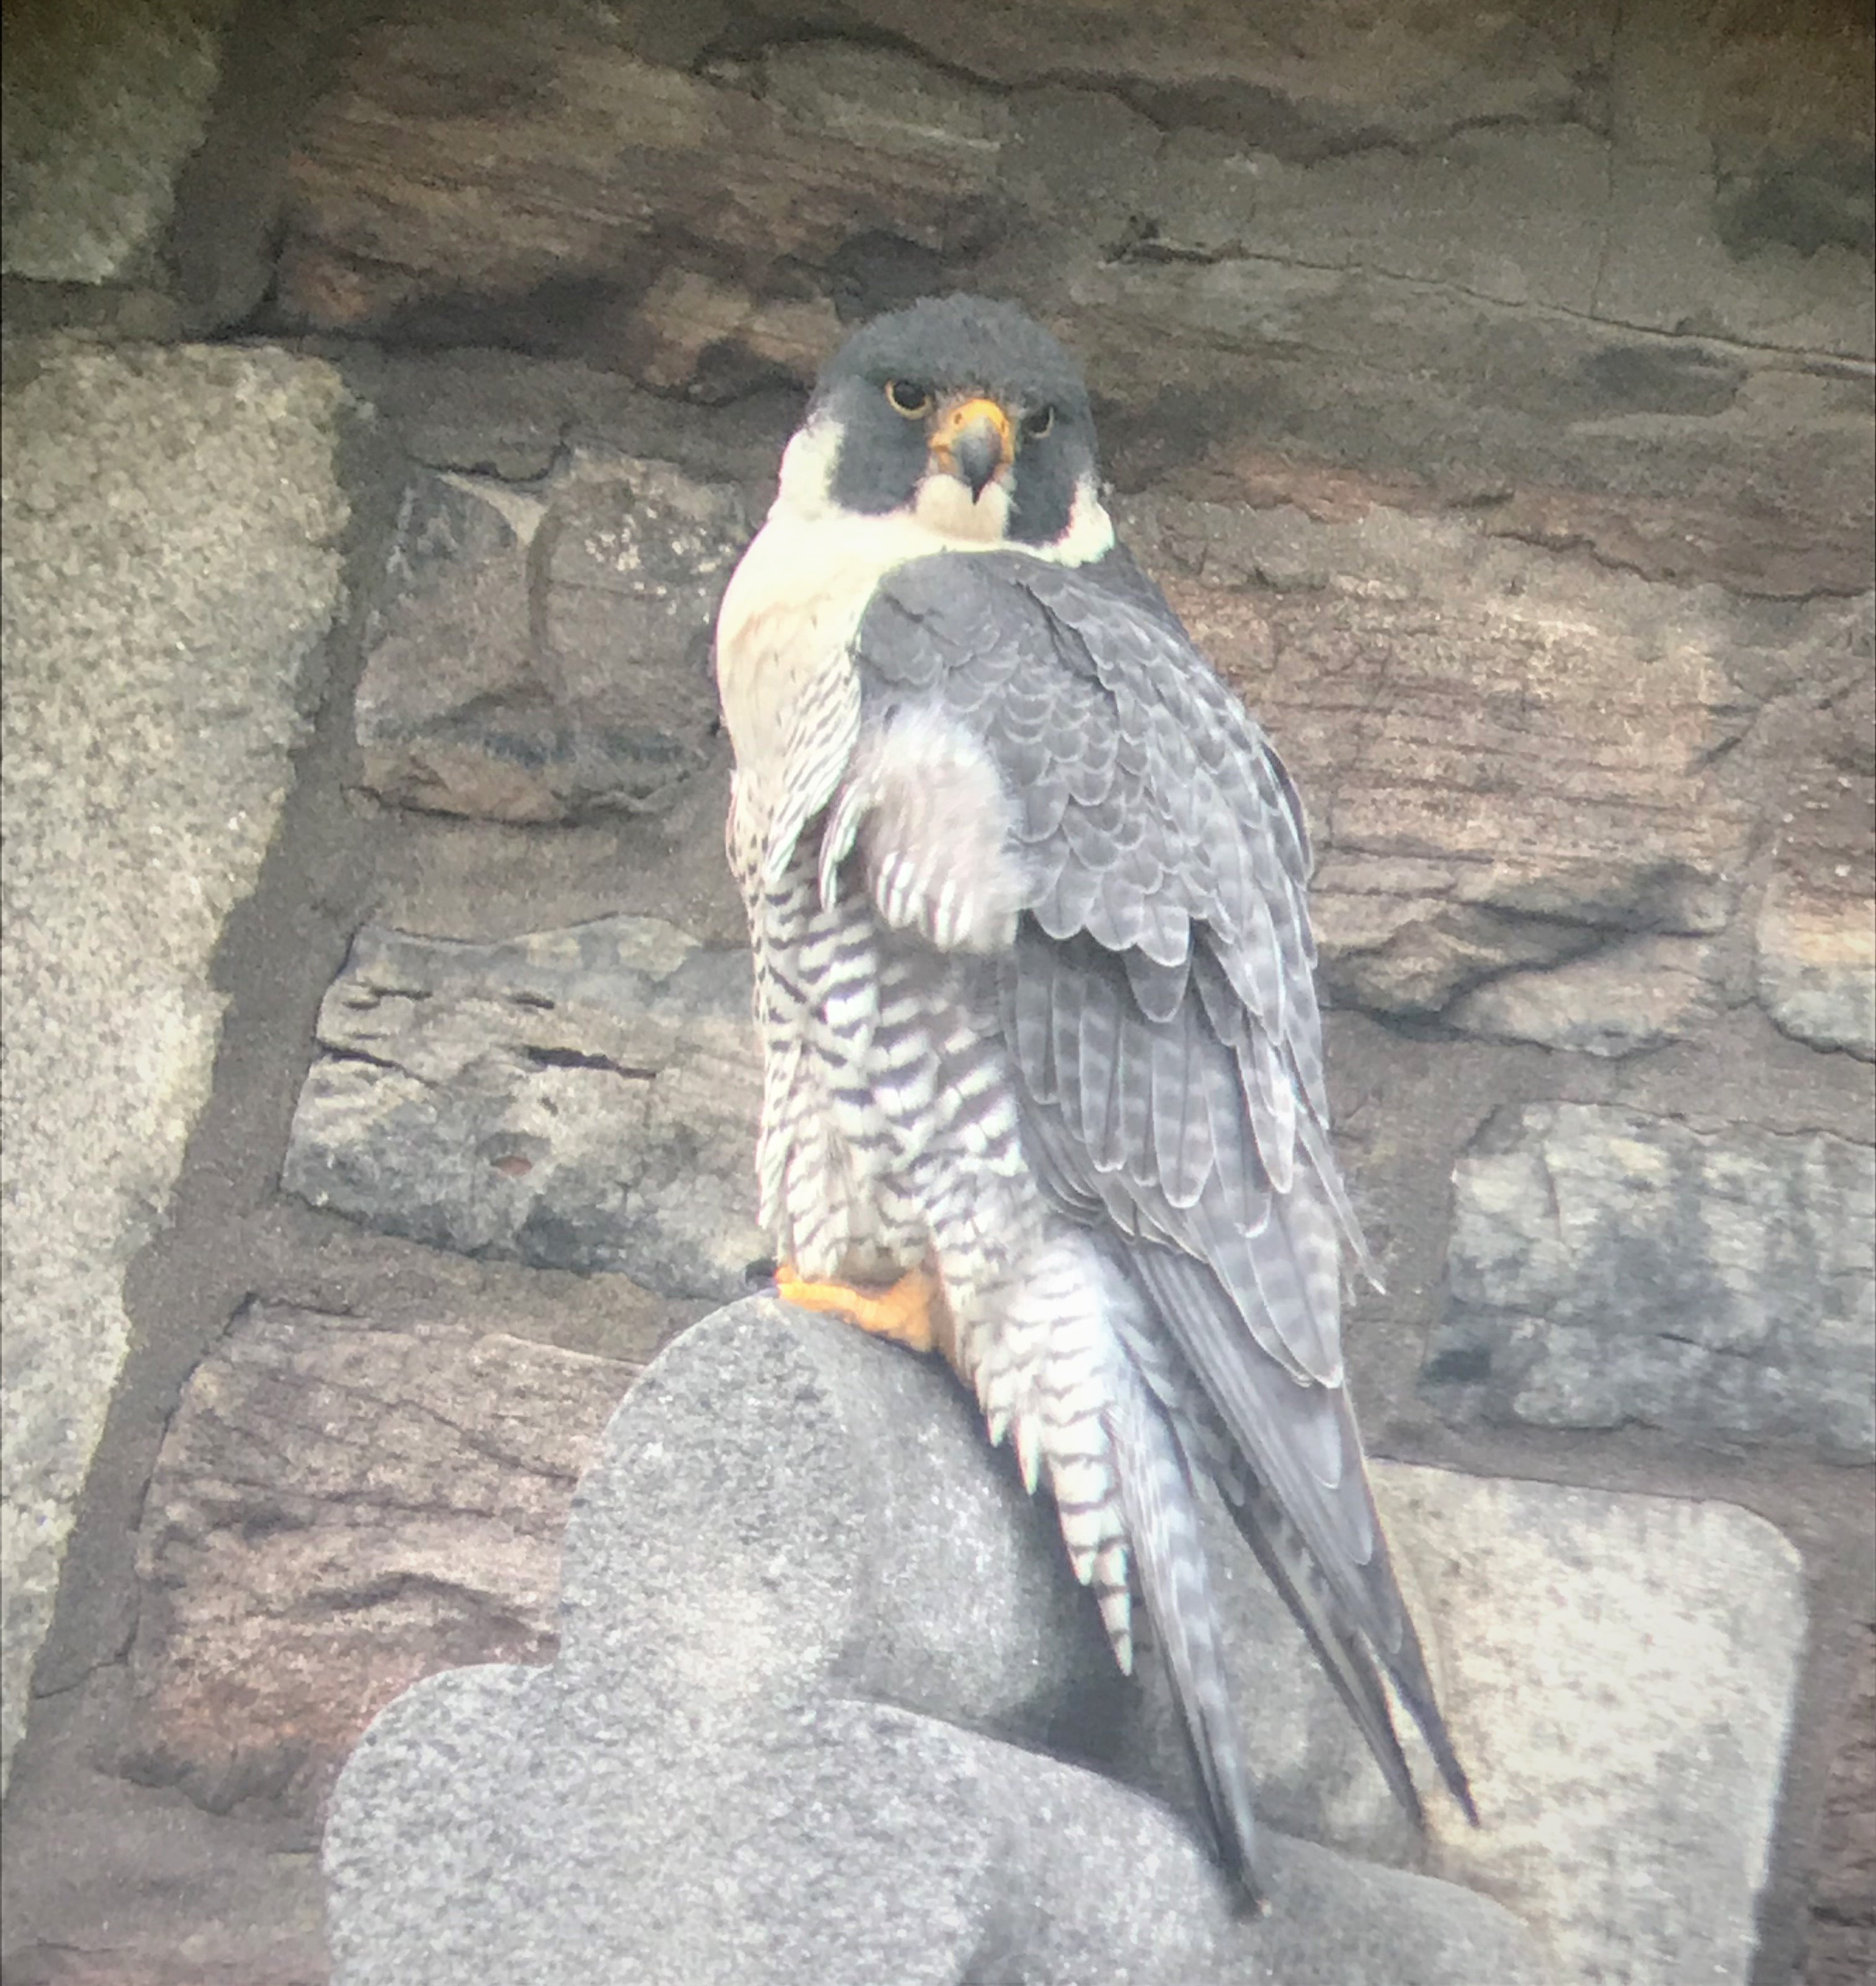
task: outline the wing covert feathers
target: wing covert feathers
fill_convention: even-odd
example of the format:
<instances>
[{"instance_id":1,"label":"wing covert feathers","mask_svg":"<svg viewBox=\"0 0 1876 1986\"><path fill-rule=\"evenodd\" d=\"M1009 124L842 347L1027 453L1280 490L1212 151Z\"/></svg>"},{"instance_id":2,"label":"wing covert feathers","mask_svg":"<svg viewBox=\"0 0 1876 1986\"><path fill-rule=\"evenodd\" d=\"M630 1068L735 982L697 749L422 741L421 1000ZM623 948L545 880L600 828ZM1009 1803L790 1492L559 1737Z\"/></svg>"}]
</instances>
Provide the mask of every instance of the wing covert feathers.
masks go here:
<instances>
[{"instance_id":1,"label":"wing covert feathers","mask_svg":"<svg viewBox=\"0 0 1876 1986\"><path fill-rule=\"evenodd\" d=\"M1020 879L1022 917L999 966L1002 1035L1019 1075L1024 1151L1047 1196L1064 1214L1114 1237L1128 1281L1149 1302L1157 1332L1135 1338L1133 1372L1161 1365L1152 1401L1124 1405L1115 1441L1138 1463L1122 1473L1140 1578L1161 1634L1224 1852L1250 1863L1250 1812L1216 1701L1216 1635L1196 1540L1182 1426L1211 1428L1219 1476L1238 1520L1302 1627L1403 1803L1419 1812L1376 1666L1387 1670L1462 1807L1474 1809L1386 1553L1343 1382L1339 1324L1342 1249L1370 1266L1331 1147L1306 895L1310 847L1295 789L1261 732L1194 648L1156 589L1118 551L1094 567L1063 567L1018 554L931 557L890 574L861 622L854 651L866 728L921 718L968 739L994 766L1010 810L1004 830Z\"/></svg>"}]
</instances>

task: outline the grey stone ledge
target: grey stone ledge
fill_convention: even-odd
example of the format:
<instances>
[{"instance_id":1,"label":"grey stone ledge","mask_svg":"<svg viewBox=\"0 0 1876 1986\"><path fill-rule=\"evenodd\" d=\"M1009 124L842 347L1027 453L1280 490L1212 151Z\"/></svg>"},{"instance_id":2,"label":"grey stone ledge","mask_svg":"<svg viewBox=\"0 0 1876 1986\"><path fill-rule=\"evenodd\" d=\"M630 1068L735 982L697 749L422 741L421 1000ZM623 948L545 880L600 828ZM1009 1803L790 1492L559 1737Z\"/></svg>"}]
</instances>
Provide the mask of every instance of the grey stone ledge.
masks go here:
<instances>
[{"instance_id":1,"label":"grey stone ledge","mask_svg":"<svg viewBox=\"0 0 1876 1986\"><path fill-rule=\"evenodd\" d=\"M1137 1789L1157 1685L1116 1675L1090 1600L1069 1576L1046 1502L1029 1499L945 1368L760 1298L707 1318L664 1352L613 1419L576 1500L564 1562L561 1652L551 1669L492 1667L432 1677L382 1713L341 1775L325 1844L335 1978L344 1986L470 1980L837 1982L1363 1982L1488 1986L1623 1976L1648 1986L1746 1978L1804 1617L1796 1554L1743 1512L1399 1469L1383 1471L1380 1493L1488 1819L1478 1835L1440 1818L1423 1856L1441 1877L1385 1867L1332 1846L1347 1814L1291 1804L1317 1843L1268 1831L1274 1908L1261 1923L1241 1920L1189 1815ZM1243 1599L1226 1599L1252 1759L1282 1779L1294 1718L1339 1718L1325 1686L1299 1705L1292 1672L1310 1667L1295 1631L1246 1644Z\"/></svg>"}]
</instances>

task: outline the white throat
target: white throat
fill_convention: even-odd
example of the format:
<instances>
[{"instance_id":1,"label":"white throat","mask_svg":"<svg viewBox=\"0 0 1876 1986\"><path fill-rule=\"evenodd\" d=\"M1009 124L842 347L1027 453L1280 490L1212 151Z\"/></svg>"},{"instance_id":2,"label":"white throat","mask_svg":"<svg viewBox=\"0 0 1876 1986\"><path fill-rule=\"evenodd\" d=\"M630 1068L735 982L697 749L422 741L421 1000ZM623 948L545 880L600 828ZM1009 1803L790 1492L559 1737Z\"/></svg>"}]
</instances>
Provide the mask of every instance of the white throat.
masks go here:
<instances>
[{"instance_id":1,"label":"white throat","mask_svg":"<svg viewBox=\"0 0 1876 1986\"><path fill-rule=\"evenodd\" d=\"M1066 533L1053 544L1038 546L1008 538L1009 494L1001 482L992 482L974 502L968 486L955 477L935 472L923 479L909 507L879 516L854 513L836 505L830 491L841 439L838 426L825 418L817 418L797 433L783 451L776 497L763 534L779 525L837 524L844 532L871 537L895 552L879 569L881 574L911 557L946 550L1011 550L1065 565L1080 565L1106 555L1114 543L1113 528L1091 476L1078 486Z\"/></svg>"},{"instance_id":2,"label":"white throat","mask_svg":"<svg viewBox=\"0 0 1876 1986\"><path fill-rule=\"evenodd\" d=\"M732 836L766 847L790 764L817 766L812 789L792 796L783 816L790 823L828 798L857 724L858 692L849 658L859 624L884 575L908 560L940 553L1011 551L1072 567L1103 557L1113 546L1115 534L1091 478L1078 490L1068 530L1053 545L1038 547L1007 539L1008 493L996 488L972 504L968 487L953 477L930 476L906 509L881 515L857 514L834 503L830 488L840 436L831 421L813 420L795 435L783 454L776 501L730 581L717 621L716 667L722 703L738 762ZM827 734L811 750L791 734L810 717Z\"/></svg>"}]
</instances>

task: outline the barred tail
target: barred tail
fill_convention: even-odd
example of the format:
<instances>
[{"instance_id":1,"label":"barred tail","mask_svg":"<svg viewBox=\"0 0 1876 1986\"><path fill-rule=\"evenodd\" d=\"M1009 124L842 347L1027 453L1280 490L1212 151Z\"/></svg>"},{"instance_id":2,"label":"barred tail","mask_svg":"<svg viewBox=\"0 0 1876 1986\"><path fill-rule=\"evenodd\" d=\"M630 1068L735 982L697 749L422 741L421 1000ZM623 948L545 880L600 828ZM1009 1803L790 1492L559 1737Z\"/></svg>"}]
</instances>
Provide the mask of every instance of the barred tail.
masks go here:
<instances>
[{"instance_id":1,"label":"barred tail","mask_svg":"<svg viewBox=\"0 0 1876 1986\"><path fill-rule=\"evenodd\" d=\"M1249 1779L1221 1658L1221 1632L1205 1558L1190 1464L1171 1419L1138 1375L1129 1369L1108 1415L1109 1432L1119 1470L1124 1519L1137 1577L1169 1672L1224 1867L1261 1913L1266 1891L1258 1871L1256 1829Z\"/></svg>"}]
</instances>

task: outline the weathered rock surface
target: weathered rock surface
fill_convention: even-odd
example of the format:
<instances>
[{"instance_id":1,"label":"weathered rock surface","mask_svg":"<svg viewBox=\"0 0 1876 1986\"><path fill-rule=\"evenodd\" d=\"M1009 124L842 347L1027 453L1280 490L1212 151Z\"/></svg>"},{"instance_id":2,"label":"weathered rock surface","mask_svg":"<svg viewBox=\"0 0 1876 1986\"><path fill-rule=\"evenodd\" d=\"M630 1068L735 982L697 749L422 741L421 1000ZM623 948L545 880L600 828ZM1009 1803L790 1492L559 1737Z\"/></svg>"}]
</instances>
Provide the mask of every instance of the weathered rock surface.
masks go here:
<instances>
[{"instance_id":1,"label":"weathered rock surface","mask_svg":"<svg viewBox=\"0 0 1876 1986\"><path fill-rule=\"evenodd\" d=\"M666 1341L714 1307L706 1301L665 1298L618 1274L590 1274L533 1268L499 1259L476 1258L372 1231L348 1218L321 1215L284 1197L270 1207L251 1275L254 1304L345 1320L416 1339L444 1323L468 1332L472 1345L490 1337L510 1337L586 1356L635 1378ZM480 1389L465 1377L472 1395Z\"/></svg>"},{"instance_id":2,"label":"weathered rock surface","mask_svg":"<svg viewBox=\"0 0 1876 1986\"><path fill-rule=\"evenodd\" d=\"M140 4L76 9L46 0L15 8L8 27L4 123L4 267L8 273L46 281L91 284L155 279L157 253L184 162L201 140L221 65L220 40L236 0L140 0Z\"/></svg>"},{"instance_id":3,"label":"weathered rock surface","mask_svg":"<svg viewBox=\"0 0 1876 1986\"><path fill-rule=\"evenodd\" d=\"M919 8L903 0L859 0L855 19L924 47L958 71L1014 86L1058 82L1093 89L1119 84L1170 122L1261 135L1285 155L1307 157L1386 144L1407 151L1448 136L1484 102L1509 119L1539 125L1585 109L1583 74L1608 56L1611 15L1592 8L1561 22L1533 5L1515 6L1490 24L1455 9L1381 19L1339 3L1318 9L1289 3L1251 18L1223 8L1181 6L1173 0L1118 8L1096 0L992 9L963 0ZM648 0L632 0L620 10L657 59L681 63L706 50L739 15L759 33L790 15L776 0L701 9L677 26Z\"/></svg>"},{"instance_id":4,"label":"weathered rock surface","mask_svg":"<svg viewBox=\"0 0 1876 1986\"><path fill-rule=\"evenodd\" d=\"M1636 931L1696 936L1724 927L1751 823L1709 769L1709 758L1739 728L1741 694L1726 672L1735 646L1724 608L1696 594L1611 578L1527 547L1485 540L1465 527L1376 508L1322 523L1292 507L1259 511L1171 500L1130 507L1135 537L1200 643L1260 715L1308 796L1319 858L1312 907L1332 997L1388 1015L1440 1015L1481 985L1535 968L1564 988L1548 1013L1531 998L1505 1031L1575 1045L1645 1040L1677 1025L1695 995L1686 981L1637 1001L1635 966L1699 957L1692 945L1598 971L1604 956ZM1450 1015L1471 1032L1495 1032L1490 1005Z\"/></svg>"},{"instance_id":5,"label":"weathered rock surface","mask_svg":"<svg viewBox=\"0 0 1876 1986\"><path fill-rule=\"evenodd\" d=\"M1049 1513L1024 1496L1005 1459L988 1457L971 1408L945 1374L833 1324L753 1302L706 1323L659 1360L607 1434L602 1459L581 1488L565 1560L561 1653L551 1671L492 1668L433 1678L380 1717L342 1775L326 1838L335 1978L344 1981L456 1980L466 1967L534 1979L960 1981L968 1977L1086 1979L1535 1982L1542 1970L1513 1918L1470 1892L1275 1839L1273 1914L1263 1924L1234 1921L1223 1883L1188 1831L1169 1813L1106 1778L1015 1745L1100 1737L1070 1721L1078 1703L1111 1715L1120 1695L1086 1597L1064 1574Z\"/></svg>"},{"instance_id":6,"label":"weathered rock surface","mask_svg":"<svg viewBox=\"0 0 1876 1986\"><path fill-rule=\"evenodd\" d=\"M1707 970L1711 948L1696 939L1642 938L1617 942L1604 951L1542 971L1509 972L1463 995L1447 1008L1443 1018L1460 1032L1496 1040L1532 1042L1550 1047L1614 1058L1643 1052L1689 1035L1712 999Z\"/></svg>"},{"instance_id":7,"label":"weathered rock surface","mask_svg":"<svg viewBox=\"0 0 1876 1986\"><path fill-rule=\"evenodd\" d=\"M762 4L720 6L675 24L649 8L601 18L568 5L538 13L524 51L498 15L411 5L359 35L341 83L316 103L293 163L279 296L288 322L443 342L493 335L544 355L581 355L708 399L811 369L848 317L962 283L1016 296L1063 328L1089 363L1117 461L1231 484L1269 452L1402 478L1428 500L1498 506L1504 528L1558 543L1593 542L1620 563L1790 595L1866 586L1873 527L1864 363L1872 352L1868 181L1867 28L1690 16L1679 0L1558 21L1533 7L1480 24L1459 5L1278 27L1226 4L1180 9L1176 32L1158 9L908 8L884 0L857 10L891 46L813 37Z\"/></svg>"},{"instance_id":8,"label":"weathered rock surface","mask_svg":"<svg viewBox=\"0 0 1876 1986\"><path fill-rule=\"evenodd\" d=\"M1755 1947L1754 1897L1765 1880L1807 1625L1797 1556L1772 1527L1737 1507L1489 1479L1382 1461L1373 1465L1376 1490L1410 1601L1427 1634L1436 1679L1486 1821L1475 1834L1440 1796L1430 1768L1420 1773L1436 1842L1430 1856L1400 1814L1288 1613L1216 1510L1208 1532L1233 1679L1266 1820L1342 1852L1433 1870L1506 1901L1538 1934L1560 1979L1679 1986L1689 1978L1747 1981ZM1174 1706L1157 1664L1147 1664L1123 1726L1115 1769L1197 1816Z\"/></svg>"},{"instance_id":9,"label":"weathered rock surface","mask_svg":"<svg viewBox=\"0 0 1876 1986\"><path fill-rule=\"evenodd\" d=\"M324 1986L328 1977L316 1853L307 1845L304 1823L283 1826L255 1802L232 1816L208 1813L174 1789L135 1785L120 1775L113 1729L129 1688L122 1669L114 1669L99 1690L68 1693L36 1707L33 1740L22 1752L8 1797L3 1887L7 1982L20 1986Z\"/></svg>"},{"instance_id":10,"label":"weathered rock surface","mask_svg":"<svg viewBox=\"0 0 1876 1986\"><path fill-rule=\"evenodd\" d=\"M1507 1901L1543 1940L1562 1980L1679 1986L1692 1979L1746 1982L1753 1977L1756 1900L1767 1877L1787 1739L1807 1634L1804 1569L1797 1553L1770 1524L1733 1505L1608 1493L1377 1463L1376 1486L1391 1538L1416 1577L1416 1605L1436 1624L1440 1685L1485 1823L1474 1833L1443 1806L1430 1806L1440 1872Z\"/></svg>"},{"instance_id":11,"label":"weathered rock surface","mask_svg":"<svg viewBox=\"0 0 1876 1986\"><path fill-rule=\"evenodd\" d=\"M552 1608L566 1510L591 1435L671 1329L698 1310L652 1298L618 1276L578 1277L442 1254L288 1206L269 1210L252 1273L264 1293L227 1321L162 1429L124 1660L66 1641L55 1693L40 1693L8 1794L0 1896L5 1979L28 1986L322 1986L328 1975L315 1850L332 1777L364 1722L399 1688L430 1668L521 1650L544 1660L554 1644Z\"/></svg>"},{"instance_id":12,"label":"weathered rock surface","mask_svg":"<svg viewBox=\"0 0 1876 1986\"><path fill-rule=\"evenodd\" d=\"M145 1594L131 1665L137 1693L131 1776L150 1783L179 1784L197 1806L221 1813L262 1793L315 1820L336 1769L374 1712L419 1676L456 1663L541 1660L552 1652L559 1542L577 1478L630 1375L625 1365L445 1321L399 1331L362 1318L261 1304L244 1312L190 1381L160 1456L139 1540L139 1574Z\"/></svg>"},{"instance_id":13,"label":"weathered rock surface","mask_svg":"<svg viewBox=\"0 0 1876 1986\"><path fill-rule=\"evenodd\" d=\"M1776 1135L1741 1126L1705 1134L1673 1120L1601 1106L1534 1106L1491 1124L1458 1167L1449 1261L1450 1313L1430 1345L1423 1382L1447 1412L1553 1427L1613 1427L1635 1421L1692 1434L1800 1441L1844 1460L1876 1454L1876 1151L1828 1135Z\"/></svg>"},{"instance_id":14,"label":"weathered rock surface","mask_svg":"<svg viewBox=\"0 0 1876 1986\"><path fill-rule=\"evenodd\" d=\"M1771 1527L1736 1509L1381 1466L1378 1489L1487 1819L1478 1833L1437 1820L1433 1864L1512 1905L1538 1941L1468 1891L1272 1836L1275 1909L1263 1924L1232 1924L1194 1840L1110 1776L1166 1781L1160 1685L1123 1684L1062 1558L1047 1503L1028 1500L945 1370L769 1302L750 1301L706 1321L662 1357L610 1427L578 1499L564 1563L561 1649L552 1670L497 1668L433 1678L381 1716L342 1776L325 1849L339 1980L450 1978L470 1952L531 1977L910 1978L1418 1980L1627 1978L1645 1986L1746 1979L1805 1618L1797 1557ZM1276 1604L1238 1589L1256 1575L1224 1561L1248 1738L1260 1766L1307 1747L1295 1721L1339 1718L1292 1630L1260 1643L1245 1630ZM1009 1739L1087 1759L1109 1776L1007 1747ZM1329 1799L1308 1818L1328 1838L1349 1817Z\"/></svg>"},{"instance_id":15,"label":"weathered rock surface","mask_svg":"<svg viewBox=\"0 0 1876 1986\"><path fill-rule=\"evenodd\" d=\"M1778 930L1780 985L1804 983L1847 1032L1872 980L1853 958L1868 900L1851 900L1871 860L1872 783L1865 768L1836 763L1855 738L1854 711L1817 712L1815 685L1860 682L1871 667L1868 599L1783 606L1601 572L1579 559L1384 503L1376 484L1322 478L1293 501L1246 504L1154 496L1123 502L1122 527L1206 651L1270 732L1305 794L1318 857L1312 898L1325 983L1335 1003L1480 1035L1619 1058L1692 1035L1734 995L1711 941L1727 927L1770 802L1782 854L1832 921L1810 968Z\"/></svg>"},{"instance_id":16,"label":"weathered rock surface","mask_svg":"<svg viewBox=\"0 0 1876 1986\"><path fill-rule=\"evenodd\" d=\"M706 682L686 633L709 603L706 565L759 513L812 366L857 317L933 287L967 284L1027 302L1089 365L1124 527L1296 770L1322 858L1338 1143L1390 1294L1352 1313L1347 1348L1370 1434L1390 1452L1750 1505L1803 1545L1814 1612L1769 1877L1763 1819L1798 1627L1788 1562L1752 1523L1709 1504L1381 1470L1492 1826L1423 1850L1255 1569L1221 1560L1271 1826L1382 1863L1477 1881L1584 1970L1678 1986L1685 1954L1737 1978L1756 1890L1760 1986L1800 1967L1828 1986L1875 1969L1867 1673L1868 1355L1835 1335L1865 1280L1866 1150L1876 1106L1876 669L1871 655L1871 25L1853 8L1613 1L860 0L810 20L792 0L8 5L0 208L7 343L6 1739L20 1722L23 1648L62 1581L0 1829L6 1986L323 1986L328 1965L307 1845L346 1734L385 1691L437 1662L545 1660L580 1369L612 1389L753 1254L699 1257L746 1217L752 1094L694 1044L601 1066L642 1022L529 950L542 930L638 913L739 946L742 912L721 853L725 780ZM1616 1298L1587 1321L1514 1305L1470 1314L1482 1341L1450 1344L1451 1181L1490 1158L1479 1127L1540 1100L1669 1129L1649 1188L1606 1146L1577 1265ZM359 925L474 941L481 990L431 972L349 1017L396 1043L322 1052L319 1144L296 1149L343 1218L274 1192L317 997ZM1122 1691L1096 1642L1053 1749L1180 1807L1191 1793L1163 1690ZM329 709L283 816L274 796L322 621L342 480L368 591L336 648ZM238 345L111 360L42 342L311 329L378 419L346 429L335 475L332 376ZM1337 1986L1438 1950L1359 1947L1349 1863L1282 1853L1304 1917L1341 1913ZM928 1816L930 1789L850 1748L877 1799L842 1813ZM1527 1178L1497 1289L1558 1245ZM1163 1816L1133 1836L1148 1880L1184 1881ZM1694 1314L1662 1333L1622 1301L1638 1280ZM1043 1941L1037 1967L1104 1979L1112 1966ZM1066 1583L1046 1520L1025 1594ZM739 988L722 1013L724 1055L746 1055ZM355 1552L384 1574L369 1591L319 1553Z\"/></svg>"},{"instance_id":17,"label":"weathered rock surface","mask_svg":"<svg viewBox=\"0 0 1876 1986\"><path fill-rule=\"evenodd\" d=\"M160 1218L193 1124L207 1096L224 1000L210 968L230 911L253 887L291 778L290 756L319 687L319 648L342 596L338 537L349 509L334 471L342 389L330 368L268 349L99 350L53 343L10 350L5 409L5 725L6 1301L3 1759L20 1735L32 1665L49 1619L66 1537L126 1347L123 1270Z\"/></svg>"},{"instance_id":18,"label":"weathered rock surface","mask_svg":"<svg viewBox=\"0 0 1876 1986\"><path fill-rule=\"evenodd\" d=\"M352 379L392 426L410 459L434 470L523 485L547 478L559 463L587 454L677 464L702 485L735 485L753 515L759 515L773 493L776 464L803 404L800 389L785 379L723 405L677 399L587 360L538 358L514 351L470 345L444 349L361 345L347 352Z\"/></svg>"},{"instance_id":19,"label":"weathered rock surface","mask_svg":"<svg viewBox=\"0 0 1876 1986\"><path fill-rule=\"evenodd\" d=\"M1826 1793L1820 1877L1811 1900L1810 1934L1804 1975L1806 1986L1860 1986L1876 1966L1876 1625L1865 1629L1852 1674L1839 1744L1833 1757Z\"/></svg>"},{"instance_id":20,"label":"weathered rock surface","mask_svg":"<svg viewBox=\"0 0 1876 1986\"><path fill-rule=\"evenodd\" d=\"M1755 931L1759 989L1762 1002L1780 1029L1817 1047L1845 1050L1866 1061L1876 1060L1876 902L1854 894L1798 894L1787 887L1775 887L1767 896Z\"/></svg>"},{"instance_id":21,"label":"weathered rock surface","mask_svg":"<svg viewBox=\"0 0 1876 1986\"><path fill-rule=\"evenodd\" d=\"M618 917L491 945L425 939L368 926L320 1009L319 1048L297 1108L282 1180L287 1190L387 1232L444 1247L556 1268L621 1271L662 1296L728 1299L746 1288L745 1271L767 1253L754 1218L753 1138L761 1096L746 951L708 949L657 918Z\"/></svg>"},{"instance_id":22,"label":"weathered rock surface","mask_svg":"<svg viewBox=\"0 0 1876 1986\"><path fill-rule=\"evenodd\" d=\"M665 464L584 455L528 491L461 476L423 476L406 492L389 560L387 596L377 604L355 710L366 783L386 799L409 806L524 822L555 820L601 806L655 811L712 757L719 726L709 645L717 604L749 526L734 490L699 483Z\"/></svg>"}]
</instances>

